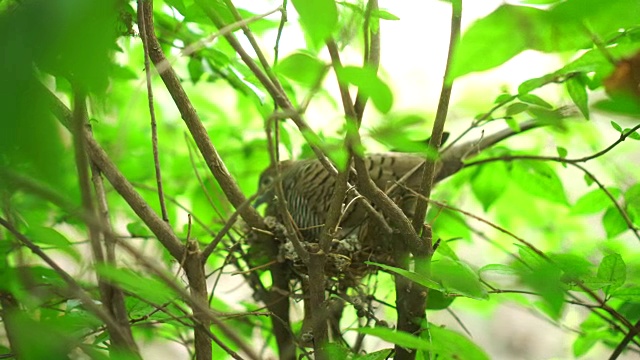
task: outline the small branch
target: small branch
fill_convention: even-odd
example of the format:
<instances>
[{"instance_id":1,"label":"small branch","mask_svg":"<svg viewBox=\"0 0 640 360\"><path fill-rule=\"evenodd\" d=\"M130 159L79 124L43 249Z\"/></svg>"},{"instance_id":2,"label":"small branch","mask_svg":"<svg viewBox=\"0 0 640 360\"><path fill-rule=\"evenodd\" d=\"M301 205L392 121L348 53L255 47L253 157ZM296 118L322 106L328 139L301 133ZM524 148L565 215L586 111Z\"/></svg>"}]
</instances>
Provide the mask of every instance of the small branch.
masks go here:
<instances>
[{"instance_id":1,"label":"small branch","mask_svg":"<svg viewBox=\"0 0 640 360\"><path fill-rule=\"evenodd\" d=\"M138 21L143 48L144 65L145 69L147 93L151 124L151 134L153 158L157 187L157 189L162 218L165 222L169 223L164 196L158 147L157 125L154 106L153 96L148 49L148 36L144 22L142 20L144 16L144 9L141 1L138 1Z\"/></svg>"},{"instance_id":2,"label":"small branch","mask_svg":"<svg viewBox=\"0 0 640 360\"><path fill-rule=\"evenodd\" d=\"M448 112L448 108L453 84L448 82L455 47L459 40L460 34L462 10L461 0L452 1L452 9L449 47L443 83L435 119L429 143L429 148L436 151L440 148L445 124ZM436 175L436 159L432 157L427 157L423 171L419 193L425 197L418 199L412 223L416 233L422 229L424 223L424 219L428 208L428 201L424 200L430 198L431 193ZM433 252L432 245L432 239L423 236L427 242L427 256Z\"/></svg>"},{"instance_id":3,"label":"small branch","mask_svg":"<svg viewBox=\"0 0 640 360\"><path fill-rule=\"evenodd\" d=\"M633 339L637 335L640 333L640 319L635 323L634 328L630 329L629 333L626 334L622 341L618 344L609 358L609 360L615 360L621 355L624 350Z\"/></svg>"},{"instance_id":4,"label":"small branch","mask_svg":"<svg viewBox=\"0 0 640 360\"><path fill-rule=\"evenodd\" d=\"M279 55L279 46L284 26L288 20L287 17L287 9L286 11L288 0L283 0L283 2L281 6L281 17L275 42L274 47L274 66L278 63Z\"/></svg>"}]
</instances>

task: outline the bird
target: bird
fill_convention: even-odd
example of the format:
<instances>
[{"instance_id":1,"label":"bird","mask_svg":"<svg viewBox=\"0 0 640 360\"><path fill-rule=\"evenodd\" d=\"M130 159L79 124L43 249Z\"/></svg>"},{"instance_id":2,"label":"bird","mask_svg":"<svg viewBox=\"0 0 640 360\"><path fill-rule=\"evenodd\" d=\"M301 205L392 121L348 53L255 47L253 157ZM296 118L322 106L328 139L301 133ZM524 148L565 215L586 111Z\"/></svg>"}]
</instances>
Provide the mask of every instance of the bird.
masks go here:
<instances>
[{"instance_id":1,"label":"bird","mask_svg":"<svg viewBox=\"0 0 640 360\"><path fill-rule=\"evenodd\" d=\"M302 160L284 160L279 163L283 192L288 211L300 231L305 242L317 242L326 219L336 179L326 169L318 159L306 159ZM415 192L419 189L425 160L425 156L409 153L388 152L370 154L364 157L366 167L372 180L381 190L386 191L404 177L402 186L395 186L393 191L388 194L400 207L406 215L411 216L416 202ZM440 152L436 165L436 172L434 183L444 180L463 168L464 160L476 155L499 142L516 134L544 125L544 123L534 120L521 123L519 131L508 128L482 138L446 148ZM358 232L367 219L367 209L360 201L352 201L356 195L350 190L344 203L350 205L344 208L340 228L336 238L341 239ZM278 217L274 186L277 176L276 166L271 166L262 172L259 182L259 195L254 205L267 204L266 214ZM349 182L356 183L353 175Z\"/></svg>"}]
</instances>

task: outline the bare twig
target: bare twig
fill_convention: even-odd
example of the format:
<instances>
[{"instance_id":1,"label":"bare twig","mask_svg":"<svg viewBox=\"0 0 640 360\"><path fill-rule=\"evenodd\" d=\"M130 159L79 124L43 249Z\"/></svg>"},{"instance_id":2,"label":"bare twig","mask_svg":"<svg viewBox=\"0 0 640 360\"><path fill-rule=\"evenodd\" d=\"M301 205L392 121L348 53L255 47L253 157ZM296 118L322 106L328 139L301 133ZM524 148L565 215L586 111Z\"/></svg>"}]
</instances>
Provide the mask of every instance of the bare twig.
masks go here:
<instances>
[{"instance_id":1,"label":"bare twig","mask_svg":"<svg viewBox=\"0 0 640 360\"><path fill-rule=\"evenodd\" d=\"M148 104L150 116L152 149L154 166L160 207L163 220L168 223L169 221L165 203L158 149L157 125L153 97L153 93L148 52L148 36L144 22L142 20L144 12L141 1L138 1L138 21L143 47L146 81Z\"/></svg>"}]
</instances>

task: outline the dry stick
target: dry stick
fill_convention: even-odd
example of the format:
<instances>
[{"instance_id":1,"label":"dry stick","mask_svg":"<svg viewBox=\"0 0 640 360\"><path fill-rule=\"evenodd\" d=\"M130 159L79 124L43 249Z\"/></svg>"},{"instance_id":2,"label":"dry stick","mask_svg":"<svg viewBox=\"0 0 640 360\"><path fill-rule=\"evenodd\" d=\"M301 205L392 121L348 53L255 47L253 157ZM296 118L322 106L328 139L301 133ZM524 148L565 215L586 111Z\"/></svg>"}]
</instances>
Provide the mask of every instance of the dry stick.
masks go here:
<instances>
[{"instance_id":1,"label":"dry stick","mask_svg":"<svg viewBox=\"0 0 640 360\"><path fill-rule=\"evenodd\" d=\"M144 10L139 0L138 5L138 13L137 11L140 34L143 46L144 65L145 69L148 104L151 124L151 136L153 156L154 168L156 177L157 191L159 199L159 203L161 210L162 218L165 222L169 223L168 213L166 207L162 182L161 170L159 158L158 144L157 127L153 97L153 93L148 52L148 45L146 28L144 22L142 21Z\"/></svg>"}]
</instances>

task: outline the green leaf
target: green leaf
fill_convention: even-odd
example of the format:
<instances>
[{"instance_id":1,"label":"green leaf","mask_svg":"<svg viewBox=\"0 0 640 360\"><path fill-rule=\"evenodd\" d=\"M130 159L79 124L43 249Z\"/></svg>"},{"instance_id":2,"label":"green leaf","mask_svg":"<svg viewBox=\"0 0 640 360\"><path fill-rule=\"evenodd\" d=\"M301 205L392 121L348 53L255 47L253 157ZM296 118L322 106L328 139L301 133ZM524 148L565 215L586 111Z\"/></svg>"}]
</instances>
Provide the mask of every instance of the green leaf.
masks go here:
<instances>
[{"instance_id":1,"label":"green leaf","mask_svg":"<svg viewBox=\"0 0 640 360\"><path fill-rule=\"evenodd\" d=\"M623 132L623 133L627 134L628 133L628 138L635 140L640 140L640 133L639 133L636 131L629 133L631 131L631 129L629 128L625 128Z\"/></svg>"},{"instance_id":2,"label":"green leaf","mask_svg":"<svg viewBox=\"0 0 640 360\"><path fill-rule=\"evenodd\" d=\"M428 293L427 304L427 310L440 310L448 308L456 298L455 296L449 296L440 291L430 289Z\"/></svg>"},{"instance_id":3,"label":"green leaf","mask_svg":"<svg viewBox=\"0 0 640 360\"><path fill-rule=\"evenodd\" d=\"M531 194L563 205L568 205L568 203L561 180L553 169L546 163L539 161L515 161L513 165L511 173L513 179L522 189Z\"/></svg>"},{"instance_id":4,"label":"green leaf","mask_svg":"<svg viewBox=\"0 0 640 360\"><path fill-rule=\"evenodd\" d=\"M380 19L389 20L399 20L401 19L397 16L385 10L378 9L374 11L373 11L371 15Z\"/></svg>"},{"instance_id":5,"label":"green leaf","mask_svg":"<svg viewBox=\"0 0 640 360\"><path fill-rule=\"evenodd\" d=\"M525 94L520 94L516 97L523 102L543 107L549 109L553 109L553 106L538 96L530 93L523 93Z\"/></svg>"},{"instance_id":6,"label":"green leaf","mask_svg":"<svg viewBox=\"0 0 640 360\"><path fill-rule=\"evenodd\" d=\"M588 95L586 90L586 86L583 80L579 76L575 76L570 78L565 82L566 88L572 100L576 106L587 120L589 118Z\"/></svg>"},{"instance_id":7,"label":"green leaf","mask_svg":"<svg viewBox=\"0 0 640 360\"><path fill-rule=\"evenodd\" d=\"M292 80L310 87L316 85L323 73L325 65L321 60L311 54L298 52L300 53L294 53L281 60L275 68L276 71Z\"/></svg>"},{"instance_id":8,"label":"green leaf","mask_svg":"<svg viewBox=\"0 0 640 360\"><path fill-rule=\"evenodd\" d=\"M484 288L476 272L471 269L467 264L447 257L443 257L432 262L432 278L443 285L446 293L450 292L457 293L475 299L488 299L488 294Z\"/></svg>"},{"instance_id":9,"label":"green leaf","mask_svg":"<svg viewBox=\"0 0 640 360\"><path fill-rule=\"evenodd\" d=\"M512 116L516 115L525 111L529 108L529 104L518 102L516 102L509 105L506 110L506 116Z\"/></svg>"},{"instance_id":10,"label":"green leaf","mask_svg":"<svg viewBox=\"0 0 640 360\"><path fill-rule=\"evenodd\" d=\"M541 297L546 311L553 319L557 320L560 318L564 304L564 295L565 293L563 284L561 280L561 273L559 268L547 261L531 268L522 268L520 274L520 278L522 282L536 292Z\"/></svg>"},{"instance_id":11,"label":"green leaf","mask_svg":"<svg viewBox=\"0 0 640 360\"><path fill-rule=\"evenodd\" d=\"M299 20L306 34L312 42L313 47L317 48L323 44L326 40L330 38L332 33L335 29L338 22L338 14L336 4L334 0L316 0L312 1L304 0L291 0L294 6L299 15Z\"/></svg>"},{"instance_id":12,"label":"green leaf","mask_svg":"<svg viewBox=\"0 0 640 360\"><path fill-rule=\"evenodd\" d=\"M190 57L187 67L189 72L190 79L194 84L198 82L204 73L204 71L201 59L194 57Z\"/></svg>"},{"instance_id":13,"label":"green leaf","mask_svg":"<svg viewBox=\"0 0 640 360\"><path fill-rule=\"evenodd\" d=\"M80 253L66 237L55 229L48 227L34 226L29 228L26 234L31 240L38 244L42 244L49 245L66 253L74 259L79 261L81 257Z\"/></svg>"},{"instance_id":14,"label":"green leaf","mask_svg":"<svg viewBox=\"0 0 640 360\"><path fill-rule=\"evenodd\" d=\"M610 123L613 128L617 131L621 133L622 133L622 128L619 124L612 120Z\"/></svg>"},{"instance_id":15,"label":"green leaf","mask_svg":"<svg viewBox=\"0 0 640 360\"><path fill-rule=\"evenodd\" d=\"M428 221L433 225L433 232L437 234L441 238L445 239L454 238L462 238L470 240L471 238L471 232L463 216L458 212L448 209L442 209L434 207L429 211L427 217Z\"/></svg>"},{"instance_id":16,"label":"green leaf","mask_svg":"<svg viewBox=\"0 0 640 360\"><path fill-rule=\"evenodd\" d=\"M428 288L441 291L445 291L445 288L440 284L433 280L428 278L424 275L413 272L399 268L383 264L372 262L366 261L365 264L369 265L373 265L382 268L382 269L395 274L400 275L416 283Z\"/></svg>"},{"instance_id":17,"label":"green leaf","mask_svg":"<svg viewBox=\"0 0 640 360\"><path fill-rule=\"evenodd\" d=\"M589 332L584 333L577 337L572 346L573 354L576 358L584 355L597 344L600 339L601 334Z\"/></svg>"},{"instance_id":18,"label":"green leaf","mask_svg":"<svg viewBox=\"0 0 640 360\"><path fill-rule=\"evenodd\" d=\"M640 183L636 183L636 184L630 187L625 193L624 197L625 199L626 211L631 220L636 226L640 226Z\"/></svg>"},{"instance_id":19,"label":"green leaf","mask_svg":"<svg viewBox=\"0 0 640 360\"><path fill-rule=\"evenodd\" d=\"M611 254L604 257L599 266L597 276L599 278L606 281L611 282L611 285L606 287L604 290L606 294L610 294L614 290L623 285L626 279L626 265L619 254Z\"/></svg>"},{"instance_id":20,"label":"green leaf","mask_svg":"<svg viewBox=\"0 0 640 360\"><path fill-rule=\"evenodd\" d=\"M355 85L363 94L371 99L374 105L380 112L385 113L389 112L393 103L393 95L389 86L379 78L375 70L369 66L361 67L348 66L340 69L337 74L340 81L349 84Z\"/></svg>"},{"instance_id":21,"label":"green leaf","mask_svg":"<svg viewBox=\"0 0 640 360\"><path fill-rule=\"evenodd\" d=\"M171 301L176 297L175 292L167 285L163 282L155 278L148 275L143 276L131 270L117 267L105 263L96 265L96 269L99 275L119 286L124 290L131 292L154 303L160 304Z\"/></svg>"},{"instance_id":22,"label":"green leaf","mask_svg":"<svg viewBox=\"0 0 640 360\"><path fill-rule=\"evenodd\" d=\"M432 325L429 328L429 334L431 337L432 341L436 346L433 352L437 359L454 359L477 360L489 360L489 357L483 349L466 337L459 333L445 328Z\"/></svg>"},{"instance_id":23,"label":"green leaf","mask_svg":"<svg viewBox=\"0 0 640 360\"><path fill-rule=\"evenodd\" d=\"M618 235L622 233L628 229L627 225L624 219L617 208L611 205L606 211L602 219L602 222L608 237L609 238L613 238Z\"/></svg>"},{"instance_id":24,"label":"green leaf","mask_svg":"<svg viewBox=\"0 0 640 360\"><path fill-rule=\"evenodd\" d=\"M370 328L362 328L350 329L362 334L372 335L388 342L399 345L406 348L429 351L429 350L433 349L433 345L421 338L410 334L383 327Z\"/></svg>"},{"instance_id":25,"label":"green leaf","mask_svg":"<svg viewBox=\"0 0 640 360\"><path fill-rule=\"evenodd\" d=\"M598 212L603 211L610 205L611 201L607 195L600 189L595 189L580 197L571 208L570 213L573 215L578 215L598 213ZM616 188L606 188L616 199L621 194L620 190Z\"/></svg>"},{"instance_id":26,"label":"green leaf","mask_svg":"<svg viewBox=\"0 0 640 360\"><path fill-rule=\"evenodd\" d=\"M484 211L488 211L491 205L503 194L507 187L510 180L509 177L509 172L506 163L498 161L485 164L477 169L471 177L471 188L473 193L483 206Z\"/></svg>"},{"instance_id":27,"label":"green leaf","mask_svg":"<svg viewBox=\"0 0 640 360\"><path fill-rule=\"evenodd\" d=\"M428 331L423 331L424 334L428 334L432 339L425 339L406 333L380 327L374 328L365 328L351 329L360 333L375 336L383 340L406 348L427 351L438 358L447 359L488 360L489 358L483 350L464 336L454 331L439 327L434 325L430 325Z\"/></svg>"},{"instance_id":28,"label":"green leaf","mask_svg":"<svg viewBox=\"0 0 640 360\"><path fill-rule=\"evenodd\" d=\"M612 292L611 296L618 299L628 301L635 303L640 303L640 287L635 285L630 287L620 288Z\"/></svg>"},{"instance_id":29,"label":"green leaf","mask_svg":"<svg viewBox=\"0 0 640 360\"><path fill-rule=\"evenodd\" d=\"M582 256L568 253L555 253L549 255L549 257L557 267L561 269L563 273L563 280L573 282L581 280L585 276L592 274L593 264Z\"/></svg>"},{"instance_id":30,"label":"green leaf","mask_svg":"<svg viewBox=\"0 0 640 360\"><path fill-rule=\"evenodd\" d=\"M481 278L483 273L488 272L496 273L502 275L516 275L517 273L515 269L511 266L506 265L502 264L488 264L479 269L479 274L480 272Z\"/></svg>"},{"instance_id":31,"label":"green leaf","mask_svg":"<svg viewBox=\"0 0 640 360\"><path fill-rule=\"evenodd\" d=\"M560 157L565 159L568 154L568 152L566 148L558 146L559 147L556 147L557 152L559 156Z\"/></svg>"}]
</instances>

